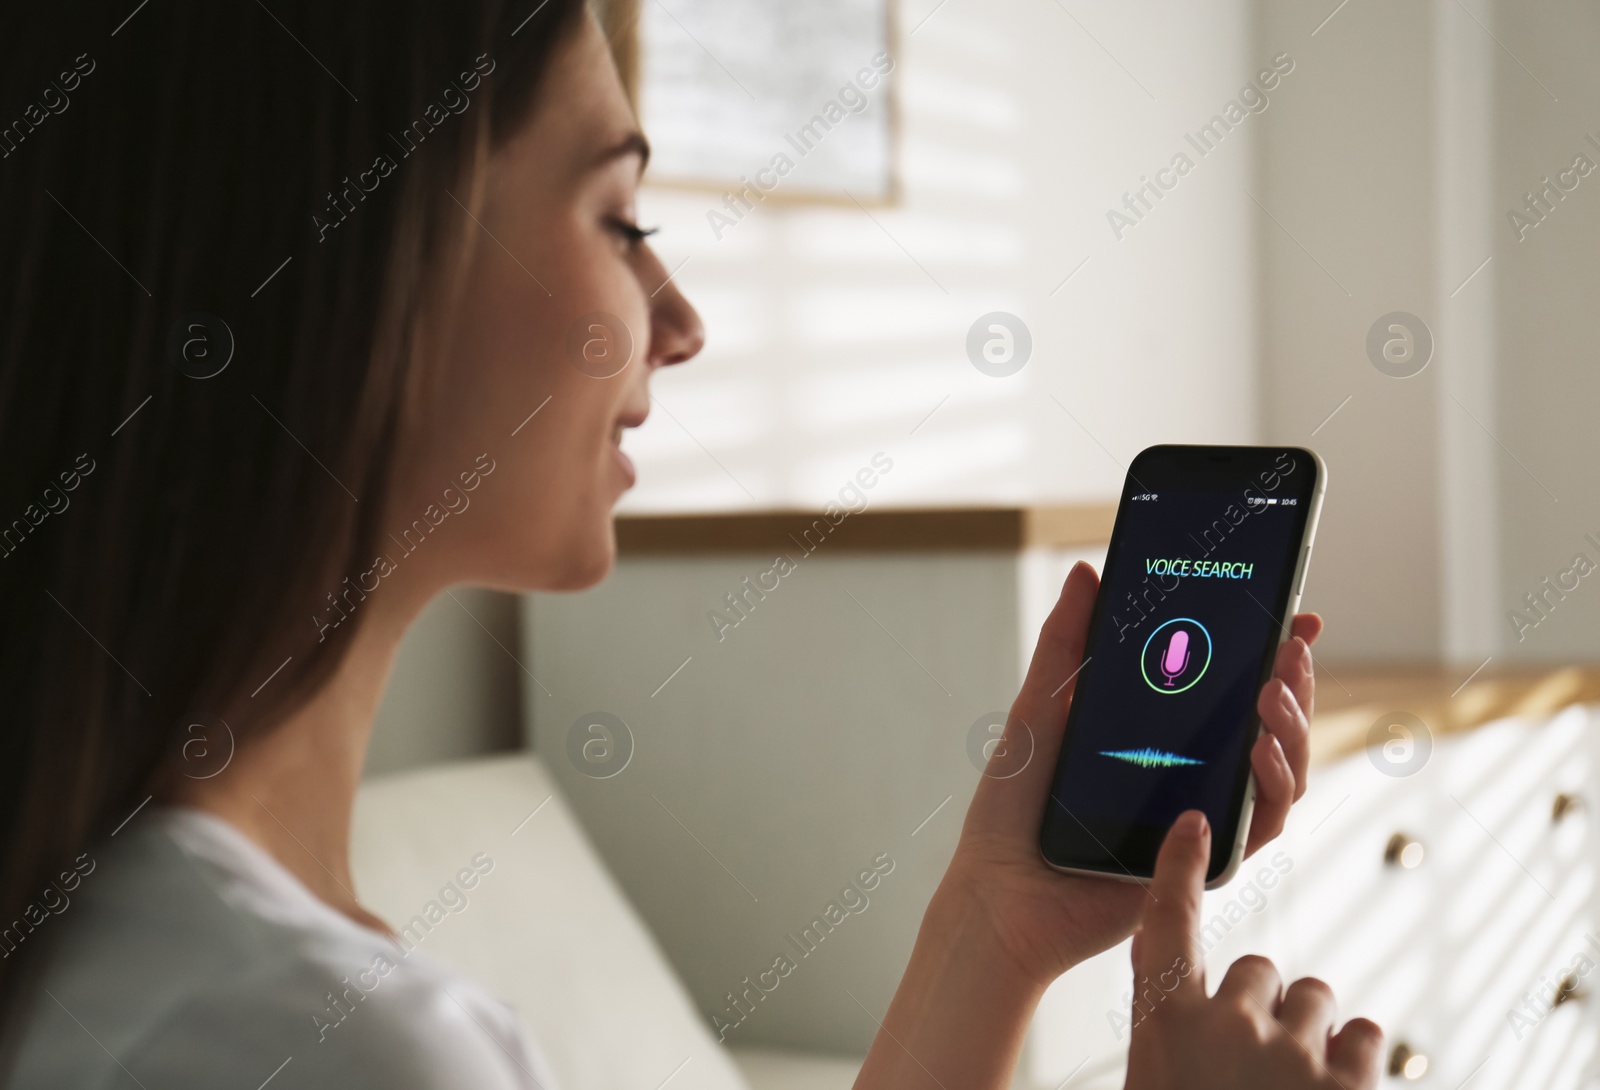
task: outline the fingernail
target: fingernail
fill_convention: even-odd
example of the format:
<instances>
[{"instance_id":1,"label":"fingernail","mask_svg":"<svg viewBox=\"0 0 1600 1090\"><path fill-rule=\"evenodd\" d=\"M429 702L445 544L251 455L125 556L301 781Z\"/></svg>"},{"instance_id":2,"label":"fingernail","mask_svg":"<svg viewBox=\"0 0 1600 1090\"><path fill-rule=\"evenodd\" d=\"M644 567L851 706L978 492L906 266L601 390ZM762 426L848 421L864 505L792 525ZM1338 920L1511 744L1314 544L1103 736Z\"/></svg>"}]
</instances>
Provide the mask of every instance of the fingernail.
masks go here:
<instances>
[{"instance_id":1,"label":"fingernail","mask_svg":"<svg viewBox=\"0 0 1600 1090\"><path fill-rule=\"evenodd\" d=\"M1174 831L1179 835L1187 838L1196 839L1200 838L1208 829L1208 823L1204 814L1197 810L1191 810L1183 813L1174 825Z\"/></svg>"},{"instance_id":2,"label":"fingernail","mask_svg":"<svg viewBox=\"0 0 1600 1090\"><path fill-rule=\"evenodd\" d=\"M1085 566L1085 562L1081 560L1074 563L1062 585L1058 597L1064 597L1067 588L1080 567Z\"/></svg>"}]
</instances>

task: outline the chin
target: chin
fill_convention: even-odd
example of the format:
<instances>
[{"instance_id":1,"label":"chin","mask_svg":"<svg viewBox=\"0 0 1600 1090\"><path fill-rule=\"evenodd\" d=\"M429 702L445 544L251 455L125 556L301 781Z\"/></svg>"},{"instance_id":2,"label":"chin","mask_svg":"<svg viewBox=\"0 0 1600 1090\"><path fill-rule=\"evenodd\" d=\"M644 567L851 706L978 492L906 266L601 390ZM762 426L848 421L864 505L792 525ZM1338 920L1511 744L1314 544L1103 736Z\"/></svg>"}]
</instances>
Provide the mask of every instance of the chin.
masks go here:
<instances>
[{"instance_id":1,"label":"chin","mask_svg":"<svg viewBox=\"0 0 1600 1090\"><path fill-rule=\"evenodd\" d=\"M570 542L563 554L543 575L539 582L539 589L555 591L577 591L587 589L600 583L614 567L617 553L615 531L608 511L602 524L591 533Z\"/></svg>"}]
</instances>

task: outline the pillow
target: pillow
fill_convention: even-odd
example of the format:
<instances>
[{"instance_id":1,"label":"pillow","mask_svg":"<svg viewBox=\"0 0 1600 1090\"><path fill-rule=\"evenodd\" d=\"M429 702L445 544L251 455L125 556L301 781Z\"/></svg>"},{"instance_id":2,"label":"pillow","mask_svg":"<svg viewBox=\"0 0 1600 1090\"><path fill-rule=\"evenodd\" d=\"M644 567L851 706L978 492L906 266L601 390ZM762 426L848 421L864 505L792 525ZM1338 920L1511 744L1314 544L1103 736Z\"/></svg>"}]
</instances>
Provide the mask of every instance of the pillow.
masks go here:
<instances>
[{"instance_id":1,"label":"pillow","mask_svg":"<svg viewBox=\"0 0 1600 1090\"><path fill-rule=\"evenodd\" d=\"M355 807L351 847L353 876L362 902L431 956L475 978L516 1009L555 1072L561 1090L613 1090L618 1087L654 1089L671 1079L671 1090L747 1090L745 1082L584 835L536 756L520 752L404 773L363 783Z\"/></svg>"}]
</instances>

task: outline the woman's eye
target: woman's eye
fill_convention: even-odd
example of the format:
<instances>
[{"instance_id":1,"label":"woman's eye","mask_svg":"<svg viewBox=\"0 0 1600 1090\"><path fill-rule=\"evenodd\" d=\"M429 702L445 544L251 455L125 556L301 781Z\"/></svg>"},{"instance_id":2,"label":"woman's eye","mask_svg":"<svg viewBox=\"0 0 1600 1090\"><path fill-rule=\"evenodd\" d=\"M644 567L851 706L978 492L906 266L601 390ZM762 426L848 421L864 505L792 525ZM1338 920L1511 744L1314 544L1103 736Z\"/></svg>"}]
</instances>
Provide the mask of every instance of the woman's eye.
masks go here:
<instances>
[{"instance_id":1,"label":"woman's eye","mask_svg":"<svg viewBox=\"0 0 1600 1090\"><path fill-rule=\"evenodd\" d=\"M607 221L608 226L632 248L637 246L654 233L660 228L642 228L630 220L620 217L610 217Z\"/></svg>"}]
</instances>

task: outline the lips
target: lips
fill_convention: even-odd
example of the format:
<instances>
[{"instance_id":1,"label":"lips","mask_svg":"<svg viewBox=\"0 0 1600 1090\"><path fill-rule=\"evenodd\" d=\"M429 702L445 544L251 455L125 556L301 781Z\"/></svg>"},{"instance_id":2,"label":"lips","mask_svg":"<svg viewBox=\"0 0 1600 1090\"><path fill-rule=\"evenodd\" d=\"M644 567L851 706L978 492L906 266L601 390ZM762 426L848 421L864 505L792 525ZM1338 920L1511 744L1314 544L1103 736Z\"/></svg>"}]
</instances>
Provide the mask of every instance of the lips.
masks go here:
<instances>
[{"instance_id":1,"label":"lips","mask_svg":"<svg viewBox=\"0 0 1600 1090\"><path fill-rule=\"evenodd\" d=\"M621 449L622 436L625 430L642 425L648 416L648 406L637 411L623 414L614 424L611 435L614 455L623 472L629 487L636 481L636 470L631 460Z\"/></svg>"}]
</instances>

